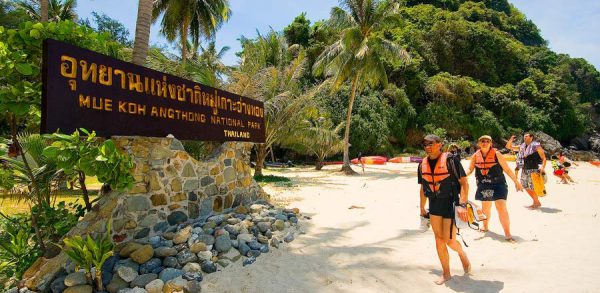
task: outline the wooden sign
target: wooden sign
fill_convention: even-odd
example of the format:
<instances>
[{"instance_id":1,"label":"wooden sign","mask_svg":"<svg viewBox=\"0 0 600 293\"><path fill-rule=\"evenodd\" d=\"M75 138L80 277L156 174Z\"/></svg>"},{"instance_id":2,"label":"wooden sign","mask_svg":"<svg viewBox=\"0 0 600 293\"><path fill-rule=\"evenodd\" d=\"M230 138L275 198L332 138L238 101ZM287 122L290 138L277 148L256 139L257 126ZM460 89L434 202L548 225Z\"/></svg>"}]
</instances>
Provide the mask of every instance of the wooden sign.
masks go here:
<instances>
[{"instance_id":1,"label":"wooden sign","mask_svg":"<svg viewBox=\"0 0 600 293\"><path fill-rule=\"evenodd\" d=\"M177 139L192 140L231 141L247 141L261 143L265 141L264 116L263 102L244 97L130 63L48 38L44 43L42 107L42 133L52 133L59 130L63 133L72 133L77 127L96 131L98 136L109 137L113 135L163 137L172 133Z\"/></svg>"}]
</instances>

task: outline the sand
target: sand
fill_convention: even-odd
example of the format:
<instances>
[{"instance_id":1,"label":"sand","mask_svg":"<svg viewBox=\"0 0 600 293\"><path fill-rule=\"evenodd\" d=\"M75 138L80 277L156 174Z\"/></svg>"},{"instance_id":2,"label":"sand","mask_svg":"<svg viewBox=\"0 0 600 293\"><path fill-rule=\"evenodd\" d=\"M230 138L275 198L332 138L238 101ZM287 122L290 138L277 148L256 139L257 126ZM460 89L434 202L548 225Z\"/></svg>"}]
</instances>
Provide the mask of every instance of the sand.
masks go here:
<instances>
[{"instance_id":1,"label":"sand","mask_svg":"<svg viewBox=\"0 0 600 293\"><path fill-rule=\"evenodd\" d=\"M309 168L298 168L272 173L294 179L292 184L265 187L275 202L298 208L313 219L300 222L306 234L296 236L296 240L259 257L253 265L243 267L240 261L213 274L205 275L201 292L545 292L600 292L600 168L587 163L581 163L569 173L579 182L575 185L558 184L556 178L551 174L547 186L548 196L541 199L543 207L534 211L524 208L532 203L527 193L515 191L513 183L509 181L508 205L515 244L505 242L497 215L493 209L489 232L484 234L473 230L463 231L463 235L469 246L466 250L473 265L472 274L464 275L457 255L451 251L452 280L440 286L433 283L441 272L431 228L426 231L420 227L416 173L416 164L389 164L382 166L367 166L365 173L358 176L344 176L337 172L340 166L327 166L323 171L315 171ZM469 199L474 200L475 183L472 175L469 179L471 185ZM349 209L352 205L365 208ZM465 168L469 162L463 161Z\"/></svg>"}]
</instances>

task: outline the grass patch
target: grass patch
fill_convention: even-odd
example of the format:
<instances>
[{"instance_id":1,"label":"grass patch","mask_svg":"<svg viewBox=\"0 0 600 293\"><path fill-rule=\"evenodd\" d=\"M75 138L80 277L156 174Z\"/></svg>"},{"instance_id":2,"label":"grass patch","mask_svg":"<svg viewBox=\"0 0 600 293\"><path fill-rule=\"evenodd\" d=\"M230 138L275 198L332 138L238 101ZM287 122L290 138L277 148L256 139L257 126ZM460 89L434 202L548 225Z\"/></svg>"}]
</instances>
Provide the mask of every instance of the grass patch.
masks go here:
<instances>
[{"instance_id":1,"label":"grass patch","mask_svg":"<svg viewBox=\"0 0 600 293\"><path fill-rule=\"evenodd\" d=\"M254 178L257 182L262 183L272 183L287 182L291 182L291 179L288 178L283 176L268 175L265 175L261 176L254 176Z\"/></svg>"},{"instance_id":2,"label":"grass patch","mask_svg":"<svg viewBox=\"0 0 600 293\"><path fill-rule=\"evenodd\" d=\"M6 215L11 215L19 213L29 213L29 203L21 198L20 197L2 194L0 194L0 211ZM62 190L56 195L56 199L53 203L58 203L62 201L66 203L74 203L76 202L83 205L83 200L82 195L80 190ZM97 197L98 190L89 190L90 197L90 201L94 201Z\"/></svg>"}]
</instances>

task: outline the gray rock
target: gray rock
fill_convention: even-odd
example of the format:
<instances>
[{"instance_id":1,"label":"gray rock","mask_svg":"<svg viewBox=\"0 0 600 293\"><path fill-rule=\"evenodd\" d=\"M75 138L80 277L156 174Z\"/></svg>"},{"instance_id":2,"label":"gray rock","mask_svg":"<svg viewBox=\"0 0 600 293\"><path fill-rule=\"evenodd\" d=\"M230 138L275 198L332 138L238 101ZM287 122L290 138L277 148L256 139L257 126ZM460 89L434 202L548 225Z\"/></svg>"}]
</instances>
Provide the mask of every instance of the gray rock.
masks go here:
<instances>
[{"instance_id":1,"label":"gray rock","mask_svg":"<svg viewBox=\"0 0 600 293\"><path fill-rule=\"evenodd\" d=\"M238 246L240 247L238 248L241 255L246 256L251 249L250 248L246 243L246 242L240 240Z\"/></svg>"},{"instance_id":2,"label":"gray rock","mask_svg":"<svg viewBox=\"0 0 600 293\"><path fill-rule=\"evenodd\" d=\"M171 247L159 247L154 250L154 255L162 258L170 256L175 256L178 252L175 248Z\"/></svg>"},{"instance_id":3,"label":"gray rock","mask_svg":"<svg viewBox=\"0 0 600 293\"><path fill-rule=\"evenodd\" d=\"M216 272L217 268L215 264L211 261L206 261L208 262L204 262L201 266L203 272L208 273L212 273Z\"/></svg>"},{"instance_id":4,"label":"gray rock","mask_svg":"<svg viewBox=\"0 0 600 293\"><path fill-rule=\"evenodd\" d=\"M223 267L226 267L231 264L231 261L227 259L220 259L216 262Z\"/></svg>"},{"instance_id":5,"label":"gray rock","mask_svg":"<svg viewBox=\"0 0 600 293\"><path fill-rule=\"evenodd\" d=\"M133 281L137 276L138 278L138 272L133 270L132 268L125 266L119 266L117 270L117 274L123 281L128 282L128 283Z\"/></svg>"},{"instance_id":6,"label":"gray rock","mask_svg":"<svg viewBox=\"0 0 600 293\"><path fill-rule=\"evenodd\" d=\"M66 288L67 287L64 282L66 276L63 276L56 279L51 283L50 288L52 292L53 293L62 293ZM10 290L6 292L8 293Z\"/></svg>"},{"instance_id":7,"label":"gray rock","mask_svg":"<svg viewBox=\"0 0 600 293\"><path fill-rule=\"evenodd\" d=\"M297 217L290 217L289 220L290 223L297 224L298 222L298 221Z\"/></svg>"},{"instance_id":8,"label":"gray rock","mask_svg":"<svg viewBox=\"0 0 600 293\"><path fill-rule=\"evenodd\" d=\"M136 287L129 289L130 288L122 289L117 293L147 293L147 291L145 289L137 287Z\"/></svg>"},{"instance_id":9,"label":"gray rock","mask_svg":"<svg viewBox=\"0 0 600 293\"><path fill-rule=\"evenodd\" d=\"M200 264L193 262L189 262L191 263L187 263L182 269L184 272L189 273L201 272L201 268Z\"/></svg>"},{"instance_id":10,"label":"gray rock","mask_svg":"<svg viewBox=\"0 0 600 293\"><path fill-rule=\"evenodd\" d=\"M227 259L233 262L237 261L240 257L241 259L241 255L239 251L235 249L232 249L227 252L220 255L219 258L222 259Z\"/></svg>"},{"instance_id":11,"label":"gray rock","mask_svg":"<svg viewBox=\"0 0 600 293\"><path fill-rule=\"evenodd\" d=\"M271 225L269 222L259 222L257 225L258 228L261 233L265 233L266 231L270 229Z\"/></svg>"},{"instance_id":12,"label":"gray rock","mask_svg":"<svg viewBox=\"0 0 600 293\"><path fill-rule=\"evenodd\" d=\"M66 276L64 280L64 284L68 287L74 287L72 286L82 285L87 283L87 279L84 273L79 272L75 272L70 274Z\"/></svg>"},{"instance_id":13,"label":"gray rock","mask_svg":"<svg viewBox=\"0 0 600 293\"><path fill-rule=\"evenodd\" d=\"M268 244L269 239L266 236L259 234L257 238L258 242L262 243L263 244Z\"/></svg>"},{"instance_id":14,"label":"gray rock","mask_svg":"<svg viewBox=\"0 0 600 293\"><path fill-rule=\"evenodd\" d=\"M259 249L263 246L255 240L252 241L247 243L248 246L253 250L261 250Z\"/></svg>"},{"instance_id":15,"label":"gray rock","mask_svg":"<svg viewBox=\"0 0 600 293\"><path fill-rule=\"evenodd\" d=\"M279 248L280 240L276 237L272 237L270 241L271 241L270 243L272 247Z\"/></svg>"},{"instance_id":16,"label":"gray rock","mask_svg":"<svg viewBox=\"0 0 600 293\"><path fill-rule=\"evenodd\" d=\"M161 279L157 279L148 283L145 287L146 291L149 293L162 293L163 291L164 283Z\"/></svg>"},{"instance_id":17,"label":"gray rock","mask_svg":"<svg viewBox=\"0 0 600 293\"><path fill-rule=\"evenodd\" d=\"M188 216L184 213L180 211L176 211L167 216L167 219L168 223L172 226L182 223L186 222L188 220Z\"/></svg>"},{"instance_id":18,"label":"gray rock","mask_svg":"<svg viewBox=\"0 0 600 293\"><path fill-rule=\"evenodd\" d=\"M151 273L156 269L162 265L162 260L158 258L154 258L145 263L140 266L140 274L146 274ZM142 286L141 286L139 287L144 287Z\"/></svg>"},{"instance_id":19,"label":"gray rock","mask_svg":"<svg viewBox=\"0 0 600 293\"><path fill-rule=\"evenodd\" d=\"M228 234L223 234L219 236L218 236L215 241L215 249L219 252L226 252L230 250L232 246L231 247L231 242Z\"/></svg>"},{"instance_id":20,"label":"gray rock","mask_svg":"<svg viewBox=\"0 0 600 293\"><path fill-rule=\"evenodd\" d=\"M108 292L113 293L117 293L119 290L130 287L129 286L129 284L123 280L117 275L116 274L106 288Z\"/></svg>"},{"instance_id":21,"label":"gray rock","mask_svg":"<svg viewBox=\"0 0 600 293\"><path fill-rule=\"evenodd\" d=\"M128 259L121 260L117 262L113 269L113 273L117 273L117 270L118 268L123 266L132 268L134 271L138 272L139 270L139 264L135 263L133 260L128 258Z\"/></svg>"},{"instance_id":22,"label":"gray rock","mask_svg":"<svg viewBox=\"0 0 600 293\"><path fill-rule=\"evenodd\" d=\"M190 262L194 262L198 260L198 257L193 253L188 250L183 250L177 254L177 260L179 263L182 266Z\"/></svg>"},{"instance_id":23,"label":"gray rock","mask_svg":"<svg viewBox=\"0 0 600 293\"><path fill-rule=\"evenodd\" d=\"M255 258L261 255L261 252L258 250L250 250L247 256L250 257L255 257Z\"/></svg>"},{"instance_id":24,"label":"gray rock","mask_svg":"<svg viewBox=\"0 0 600 293\"><path fill-rule=\"evenodd\" d=\"M283 240L287 243L288 243L294 240L294 236L293 232L290 231L284 238Z\"/></svg>"},{"instance_id":25,"label":"gray rock","mask_svg":"<svg viewBox=\"0 0 600 293\"><path fill-rule=\"evenodd\" d=\"M19 293L19 289L16 287L12 287L14 288L11 288L4 293ZM54 290L53 293L55 293ZM60 292L62 292L61 290Z\"/></svg>"},{"instance_id":26,"label":"gray rock","mask_svg":"<svg viewBox=\"0 0 600 293\"><path fill-rule=\"evenodd\" d=\"M196 281L201 282L203 279L202 273L200 272L187 272L181 277L185 280L190 281Z\"/></svg>"},{"instance_id":27,"label":"gray rock","mask_svg":"<svg viewBox=\"0 0 600 293\"><path fill-rule=\"evenodd\" d=\"M200 234L199 236L198 234L198 241L201 242L205 243L208 247L208 245L213 245L215 242L215 238L211 235L204 234Z\"/></svg>"},{"instance_id":28,"label":"gray rock","mask_svg":"<svg viewBox=\"0 0 600 293\"><path fill-rule=\"evenodd\" d=\"M133 280L130 284L130 288L133 288L138 287L143 288L149 283L154 280L158 278L158 275L153 273L148 273L150 274L146 274L140 275Z\"/></svg>"},{"instance_id":29,"label":"gray rock","mask_svg":"<svg viewBox=\"0 0 600 293\"><path fill-rule=\"evenodd\" d=\"M82 284L80 285L79 285L67 288L63 293L92 293L92 286L86 284Z\"/></svg>"},{"instance_id":30,"label":"gray rock","mask_svg":"<svg viewBox=\"0 0 600 293\"><path fill-rule=\"evenodd\" d=\"M132 197L128 197L126 200L127 206L127 210L131 212L140 211L146 211L150 209L151 207L151 203L146 196L133 196Z\"/></svg>"},{"instance_id":31,"label":"gray rock","mask_svg":"<svg viewBox=\"0 0 600 293\"><path fill-rule=\"evenodd\" d=\"M173 257L174 256L170 256L163 259L163 266L166 267L171 268L175 268L179 266L179 264L177 258Z\"/></svg>"},{"instance_id":32,"label":"gray rock","mask_svg":"<svg viewBox=\"0 0 600 293\"><path fill-rule=\"evenodd\" d=\"M210 261L212 259L212 255L213 256L211 251L202 251L197 254L197 255L200 261L203 262Z\"/></svg>"},{"instance_id":33,"label":"gray rock","mask_svg":"<svg viewBox=\"0 0 600 293\"><path fill-rule=\"evenodd\" d=\"M243 266L245 266L253 264L256 260L256 258L252 257L248 258L243 261Z\"/></svg>"},{"instance_id":34,"label":"gray rock","mask_svg":"<svg viewBox=\"0 0 600 293\"><path fill-rule=\"evenodd\" d=\"M260 213L262 211L263 207L263 205L259 204L252 204L250 207L251 214L252 213Z\"/></svg>"},{"instance_id":35,"label":"gray rock","mask_svg":"<svg viewBox=\"0 0 600 293\"><path fill-rule=\"evenodd\" d=\"M244 234L239 234L237 237L238 240L246 242L250 242L254 240L254 235L246 233L242 233Z\"/></svg>"},{"instance_id":36,"label":"gray rock","mask_svg":"<svg viewBox=\"0 0 600 293\"><path fill-rule=\"evenodd\" d=\"M159 278L165 283L171 280L183 275L185 273L181 270L172 268L166 268L166 269L162 271L159 275Z\"/></svg>"}]
</instances>

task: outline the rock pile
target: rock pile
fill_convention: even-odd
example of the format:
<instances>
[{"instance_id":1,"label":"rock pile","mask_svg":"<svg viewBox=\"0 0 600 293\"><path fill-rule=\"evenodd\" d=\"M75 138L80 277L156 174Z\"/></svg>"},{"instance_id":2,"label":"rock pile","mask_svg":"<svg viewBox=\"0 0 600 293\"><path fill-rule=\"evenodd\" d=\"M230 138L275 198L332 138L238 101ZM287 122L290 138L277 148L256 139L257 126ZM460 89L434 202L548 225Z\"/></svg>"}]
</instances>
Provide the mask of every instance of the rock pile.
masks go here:
<instances>
[{"instance_id":1,"label":"rock pile","mask_svg":"<svg viewBox=\"0 0 600 293\"><path fill-rule=\"evenodd\" d=\"M297 226L300 216L299 209L277 209L263 200L247 206L239 206L229 213L211 216L204 221L199 221L189 225L178 227L159 236L151 237L147 243L131 242L119 244L114 255L108 259L101 269L105 290L110 293L141 292L157 293L162 292L200 292L200 284L204 274L212 273L241 259L243 266L252 265L261 254L268 253L270 249L277 248L284 243L293 242L295 233L301 233ZM54 293L64 292L73 293L92 293L92 287L82 272L74 272L68 274L64 273L52 282L50 290Z\"/></svg>"}]
</instances>

